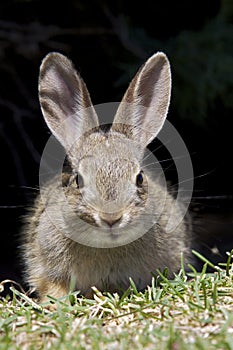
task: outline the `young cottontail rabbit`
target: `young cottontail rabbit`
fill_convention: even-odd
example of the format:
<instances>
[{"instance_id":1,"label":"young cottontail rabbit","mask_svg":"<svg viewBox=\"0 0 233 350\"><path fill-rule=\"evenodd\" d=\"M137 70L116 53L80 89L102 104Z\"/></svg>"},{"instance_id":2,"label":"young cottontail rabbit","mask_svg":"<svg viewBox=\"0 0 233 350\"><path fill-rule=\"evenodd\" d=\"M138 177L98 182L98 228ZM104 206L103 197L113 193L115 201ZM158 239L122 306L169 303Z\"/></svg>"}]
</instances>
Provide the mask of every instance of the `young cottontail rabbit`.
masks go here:
<instances>
[{"instance_id":1,"label":"young cottontail rabbit","mask_svg":"<svg viewBox=\"0 0 233 350\"><path fill-rule=\"evenodd\" d=\"M30 286L35 288L41 300L44 300L47 294L57 297L67 294L71 284L84 295L91 296L91 287L95 286L102 291L122 291L129 287L130 276L139 290L150 284L152 275L159 269L169 268L170 277L179 270L182 252L186 261L190 261L190 225L187 218L181 219L182 211L165 187L159 184L142 164L146 147L155 137L161 129L166 118L170 99L171 77L168 59L163 53L157 53L148 59L131 82L117 111L111 127L100 127L97 116L85 84L68 59L59 53L51 53L46 56L41 65L39 81L39 94L42 111L46 122L52 133L65 149L71 171L65 171L45 185L28 217L23 236L24 238L22 253L26 268L25 275ZM171 231L166 228L171 215L174 222L181 222Z\"/></svg>"}]
</instances>

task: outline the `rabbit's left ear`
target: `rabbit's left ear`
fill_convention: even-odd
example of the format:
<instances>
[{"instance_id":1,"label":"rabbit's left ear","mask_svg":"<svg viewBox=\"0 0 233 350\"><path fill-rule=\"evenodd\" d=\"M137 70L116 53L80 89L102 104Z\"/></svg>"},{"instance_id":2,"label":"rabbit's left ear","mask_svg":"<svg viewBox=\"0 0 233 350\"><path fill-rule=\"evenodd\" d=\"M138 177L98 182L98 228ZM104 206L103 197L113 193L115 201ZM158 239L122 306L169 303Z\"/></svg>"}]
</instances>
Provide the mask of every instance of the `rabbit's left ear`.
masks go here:
<instances>
[{"instance_id":1,"label":"rabbit's left ear","mask_svg":"<svg viewBox=\"0 0 233 350\"><path fill-rule=\"evenodd\" d=\"M166 118L170 101L171 89L171 75L169 62L165 54L160 51L149 58L141 68L131 82L120 104L113 122L112 130L120 132L124 134L128 137L139 143L144 147L150 143L156 136L162 127Z\"/></svg>"},{"instance_id":2,"label":"rabbit's left ear","mask_svg":"<svg viewBox=\"0 0 233 350\"><path fill-rule=\"evenodd\" d=\"M99 122L90 98L89 93L84 82L73 66L72 62L62 54L54 52L47 55L44 59L40 67L39 84L39 97L42 111L46 122L53 134L68 152L73 144L77 142L81 136L90 130L98 126Z\"/></svg>"}]
</instances>

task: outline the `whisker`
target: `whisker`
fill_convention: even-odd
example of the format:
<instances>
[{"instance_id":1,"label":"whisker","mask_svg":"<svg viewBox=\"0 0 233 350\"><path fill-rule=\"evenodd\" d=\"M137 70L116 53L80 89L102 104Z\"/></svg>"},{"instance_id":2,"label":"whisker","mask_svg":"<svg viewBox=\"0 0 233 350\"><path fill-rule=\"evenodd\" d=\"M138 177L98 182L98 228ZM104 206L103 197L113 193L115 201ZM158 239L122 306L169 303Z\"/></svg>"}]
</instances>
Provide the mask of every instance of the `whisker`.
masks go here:
<instances>
[{"instance_id":1,"label":"whisker","mask_svg":"<svg viewBox=\"0 0 233 350\"><path fill-rule=\"evenodd\" d=\"M172 164L171 164L162 170L160 174L158 174L159 178L161 176L174 166L173 162Z\"/></svg>"},{"instance_id":2,"label":"whisker","mask_svg":"<svg viewBox=\"0 0 233 350\"><path fill-rule=\"evenodd\" d=\"M200 199L204 199L213 200L211 199L217 200L222 199L233 200L233 196L231 195L219 195L215 196L203 196L193 197L195 200L195 198Z\"/></svg>"},{"instance_id":3,"label":"whisker","mask_svg":"<svg viewBox=\"0 0 233 350\"><path fill-rule=\"evenodd\" d=\"M170 186L172 187L176 187L183 183L188 183L186 182L192 181L200 176L196 176L198 177L192 177L178 182Z\"/></svg>"},{"instance_id":4,"label":"whisker","mask_svg":"<svg viewBox=\"0 0 233 350\"><path fill-rule=\"evenodd\" d=\"M171 144L171 141L173 140L169 139L165 142L161 143L162 144L158 146L151 151L154 152L155 152L161 148L168 145L170 142Z\"/></svg>"},{"instance_id":5,"label":"whisker","mask_svg":"<svg viewBox=\"0 0 233 350\"><path fill-rule=\"evenodd\" d=\"M185 193L191 193L189 192L193 193L193 191L191 189L189 190L182 189L178 190L180 189L174 190L176 189L172 190L169 190L169 187L168 189L169 193L173 194L177 194L178 192Z\"/></svg>"},{"instance_id":6,"label":"whisker","mask_svg":"<svg viewBox=\"0 0 233 350\"><path fill-rule=\"evenodd\" d=\"M151 150L151 153L150 153L143 158L143 162L145 160L150 156L152 155L150 154L156 152L163 147L168 145L171 141L172 140L169 140L165 143L160 144L162 145L157 146Z\"/></svg>"},{"instance_id":7,"label":"whisker","mask_svg":"<svg viewBox=\"0 0 233 350\"><path fill-rule=\"evenodd\" d=\"M8 205L10 206L6 205L0 205L0 209L14 209L23 208L26 206L22 205Z\"/></svg>"},{"instance_id":8,"label":"whisker","mask_svg":"<svg viewBox=\"0 0 233 350\"><path fill-rule=\"evenodd\" d=\"M156 147L156 148L151 151L152 152L143 157L142 161L145 161L148 157L152 156L152 155L155 151L159 151L158 150L165 145L162 144L161 145Z\"/></svg>"},{"instance_id":9,"label":"whisker","mask_svg":"<svg viewBox=\"0 0 233 350\"><path fill-rule=\"evenodd\" d=\"M165 159L155 162L150 163L145 165L144 168L146 168L148 166L155 164L159 164L174 160L178 160L183 159L187 157L187 155L180 155L182 156L172 157Z\"/></svg>"},{"instance_id":10,"label":"whisker","mask_svg":"<svg viewBox=\"0 0 233 350\"><path fill-rule=\"evenodd\" d=\"M20 186L19 188L23 189L27 189L31 190L40 191L39 187L25 186Z\"/></svg>"}]
</instances>

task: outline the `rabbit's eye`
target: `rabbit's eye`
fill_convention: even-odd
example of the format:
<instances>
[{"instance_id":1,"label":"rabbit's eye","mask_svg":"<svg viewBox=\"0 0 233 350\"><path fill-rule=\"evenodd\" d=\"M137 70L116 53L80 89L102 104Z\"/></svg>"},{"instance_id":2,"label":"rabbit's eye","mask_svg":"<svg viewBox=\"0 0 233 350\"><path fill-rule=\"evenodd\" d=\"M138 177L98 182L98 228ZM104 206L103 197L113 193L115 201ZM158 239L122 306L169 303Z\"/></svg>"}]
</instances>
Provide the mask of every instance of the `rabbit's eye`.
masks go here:
<instances>
[{"instance_id":1,"label":"rabbit's eye","mask_svg":"<svg viewBox=\"0 0 233 350\"><path fill-rule=\"evenodd\" d=\"M141 187L143 183L143 173L141 170L140 172L137 176L136 179L136 183L137 187Z\"/></svg>"},{"instance_id":2,"label":"rabbit's eye","mask_svg":"<svg viewBox=\"0 0 233 350\"><path fill-rule=\"evenodd\" d=\"M76 182L77 188L79 188L79 189L83 187L84 185L83 177L78 173L76 176L75 180Z\"/></svg>"}]
</instances>

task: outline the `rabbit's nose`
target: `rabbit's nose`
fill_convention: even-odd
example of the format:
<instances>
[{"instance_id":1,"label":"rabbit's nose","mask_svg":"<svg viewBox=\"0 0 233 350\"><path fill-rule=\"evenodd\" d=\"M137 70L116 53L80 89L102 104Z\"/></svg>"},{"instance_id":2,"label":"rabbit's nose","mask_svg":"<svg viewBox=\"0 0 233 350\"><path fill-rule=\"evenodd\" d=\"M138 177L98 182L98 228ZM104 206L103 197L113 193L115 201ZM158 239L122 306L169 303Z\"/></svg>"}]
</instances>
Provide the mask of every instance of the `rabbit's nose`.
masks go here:
<instances>
[{"instance_id":1,"label":"rabbit's nose","mask_svg":"<svg viewBox=\"0 0 233 350\"><path fill-rule=\"evenodd\" d=\"M101 217L101 221L108 225L108 226L112 228L115 224L121 221L122 215L105 214L101 214L100 219Z\"/></svg>"}]
</instances>

